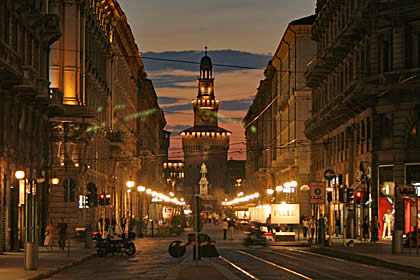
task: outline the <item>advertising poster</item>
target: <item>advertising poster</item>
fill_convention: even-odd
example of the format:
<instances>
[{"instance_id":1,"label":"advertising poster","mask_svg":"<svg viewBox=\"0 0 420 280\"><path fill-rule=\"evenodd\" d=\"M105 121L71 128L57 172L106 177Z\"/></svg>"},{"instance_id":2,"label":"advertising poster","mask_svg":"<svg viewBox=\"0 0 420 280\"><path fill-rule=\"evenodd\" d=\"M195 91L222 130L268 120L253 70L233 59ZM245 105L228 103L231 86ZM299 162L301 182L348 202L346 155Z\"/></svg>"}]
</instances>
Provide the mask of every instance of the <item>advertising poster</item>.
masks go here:
<instances>
[{"instance_id":1,"label":"advertising poster","mask_svg":"<svg viewBox=\"0 0 420 280\"><path fill-rule=\"evenodd\" d=\"M272 204L271 207L271 220L272 224L299 224L300 222L300 211L299 204L287 204L283 203L285 204Z\"/></svg>"}]
</instances>

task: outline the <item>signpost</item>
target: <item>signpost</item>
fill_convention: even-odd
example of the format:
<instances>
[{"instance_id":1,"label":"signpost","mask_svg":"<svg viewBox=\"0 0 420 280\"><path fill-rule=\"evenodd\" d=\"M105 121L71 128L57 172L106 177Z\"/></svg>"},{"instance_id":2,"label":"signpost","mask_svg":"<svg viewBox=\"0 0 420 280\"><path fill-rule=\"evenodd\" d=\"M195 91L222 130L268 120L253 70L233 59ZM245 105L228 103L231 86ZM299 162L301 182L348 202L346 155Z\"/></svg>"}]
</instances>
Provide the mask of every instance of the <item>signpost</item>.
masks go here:
<instances>
[{"instance_id":1,"label":"signpost","mask_svg":"<svg viewBox=\"0 0 420 280\"><path fill-rule=\"evenodd\" d=\"M330 184L331 180L333 180L336 176L335 172L331 169L326 169L324 173L324 177L327 183L327 190L329 193L329 197L331 197L332 191ZM333 199L329 199L328 203L329 219L329 245L331 248L332 244L332 212L331 208L332 204L330 200L332 200Z\"/></svg>"},{"instance_id":2,"label":"signpost","mask_svg":"<svg viewBox=\"0 0 420 280\"><path fill-rule=\"evenodd\" d=\"M196 259L196 265L198 265L199 253L199 241L198 243L199 232L202 230L203 224L201 213L203 209L203 201L198 194L195 194L194 197L193 210L193 214L194 220L193 225L195 232L195 249L196 255L195 253Z\"/></svg>"},{"instance_id":3,"label":"signpost","mask_svg":"<svg viewBox=\"0 0 420 280\"><path fill-rule=\"evenodd\" d=\"M309 185L311 185L311 204L315 204L315 210L314 208L315 214L315 219L317 220L318 219L319 209L319 204L324 204L325 202L325 183L321 182L313 182ZM315 223L315 227L316 241L320 240L319 239L318 232L318 224L317 222Z\"/></svg>"}]
</instances>

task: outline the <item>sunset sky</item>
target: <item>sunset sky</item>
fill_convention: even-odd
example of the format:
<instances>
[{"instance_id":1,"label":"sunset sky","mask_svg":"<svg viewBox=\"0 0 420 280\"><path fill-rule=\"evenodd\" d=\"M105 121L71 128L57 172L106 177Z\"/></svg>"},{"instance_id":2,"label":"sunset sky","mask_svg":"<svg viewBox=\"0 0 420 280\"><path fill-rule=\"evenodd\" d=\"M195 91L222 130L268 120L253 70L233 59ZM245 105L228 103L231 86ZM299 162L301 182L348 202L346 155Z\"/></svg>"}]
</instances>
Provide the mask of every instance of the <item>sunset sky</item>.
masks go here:
<instances>
[{"instance_id":1,"label":"sunset sky","mask_svg":"<svg viewBox=\"0 0 420 280\"><path fill-rule=\"evenodd\" d=\"M147 58L163 58L199 62L204 53L204 46L207 45L209 49L208 55L212 58L213 63L252 67L256 70L215 66L213 70L215 77L215 95L220 101L219 126L232 131L229 159L245 159L244 131L240 122L245 115L256 93L259 82L263 77L263 71L280 41L288 22L314 13L316 0L174 0L119 0L120 5L126 14L142 56L148 76L153 82L157 93L160 106L164 110L167 123L166 130L172 131L170 157L182 159L180 131L193 125L192 100L197 96L197 77L199 73L199 65L195 64L156 61ZM227 119L221 121L222 117Z\"/></svg>"}]
</instances>

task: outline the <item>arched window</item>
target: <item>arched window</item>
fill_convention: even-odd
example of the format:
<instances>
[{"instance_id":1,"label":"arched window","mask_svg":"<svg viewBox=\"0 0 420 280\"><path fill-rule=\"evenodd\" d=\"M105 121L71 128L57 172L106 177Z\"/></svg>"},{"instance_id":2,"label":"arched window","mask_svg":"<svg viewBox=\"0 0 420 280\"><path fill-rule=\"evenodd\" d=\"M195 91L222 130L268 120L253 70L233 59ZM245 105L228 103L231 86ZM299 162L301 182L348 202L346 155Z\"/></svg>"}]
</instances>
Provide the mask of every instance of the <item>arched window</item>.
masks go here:
<instances>
[{"instance_id":1,"label":"arched window","mask_svg":"<svg viewBox=\"0 0 420 280\"><path fill-rule=\"evenodd\" d=\"M75 183L72 179L68 178L64 180L64 201L67 202L74 202L75 200L75 187L76 189Z\"/></svg>"}]
</instances>

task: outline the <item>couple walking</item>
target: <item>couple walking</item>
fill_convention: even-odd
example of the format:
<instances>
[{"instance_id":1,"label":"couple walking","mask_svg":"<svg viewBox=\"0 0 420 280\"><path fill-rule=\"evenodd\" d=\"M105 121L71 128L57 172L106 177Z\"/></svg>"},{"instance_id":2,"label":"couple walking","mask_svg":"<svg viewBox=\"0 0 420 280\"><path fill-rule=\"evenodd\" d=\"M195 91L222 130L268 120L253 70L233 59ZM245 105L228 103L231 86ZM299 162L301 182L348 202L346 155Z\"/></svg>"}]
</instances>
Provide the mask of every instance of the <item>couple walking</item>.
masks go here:
<instances>
[{"instance_id":1,"label":"couple walking","mask_svg":"<svg viewBox=\"0 0 420 280\"><path fill-rule=\"evenodd\" d=\"M61 217L60 222L57 226L58 234L59 238L58 243L60 249L64 251L66 241L67 225L64 221L63 217L62 219ZM55 235L56 227L53 225L52 220L49 223L46 228L45 235L44 246L45 246L50 250L52 250L54 237Z\"/></svg>"},{"instance_id":2,"label":"couple walking","mask_svg":"<svg viewBox=\"0 0 420 280\"><path fill-rule=\"evenodd\" d=\"M225 218L222 223L224 235L224 240L226 240L227 234L227 233L229 234L228 238L230 239L228 240L233 240L233 233L235 225L233 220L229 218Z\"/></svg>"}]
</instances>

